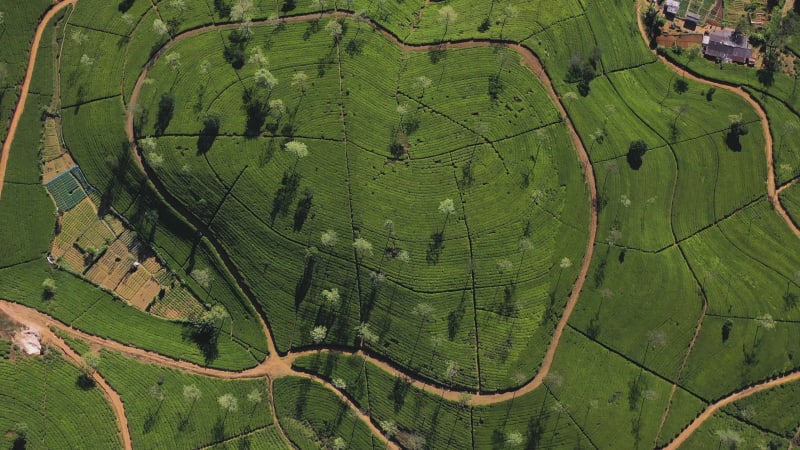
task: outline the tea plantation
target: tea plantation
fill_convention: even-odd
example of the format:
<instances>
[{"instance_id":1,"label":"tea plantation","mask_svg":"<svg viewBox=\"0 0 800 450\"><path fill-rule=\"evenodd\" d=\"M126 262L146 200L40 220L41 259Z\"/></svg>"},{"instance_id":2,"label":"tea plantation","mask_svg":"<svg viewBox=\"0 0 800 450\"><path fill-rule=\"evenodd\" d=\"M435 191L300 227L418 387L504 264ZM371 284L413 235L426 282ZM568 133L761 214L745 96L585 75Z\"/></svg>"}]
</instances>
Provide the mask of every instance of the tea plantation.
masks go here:
<instances>
[{"instance_id":1,"label":"tea plantation","mask_svg":"<svg viewBox=\"0 0 800 450\"><path fill-rule=\"evenodd\" d=\"M71 0L24 3L0 0L0 139L5 139L0 212L0 369L6 366L0 427L6 444L51 448L57 438L75 448L460 448L711 448L715 446L784 448L797 441L800 413L793 404L800 376L800 202L796 74L700 59L679 48L647 48L646 2L481 0ZM151 303L133 305L93 278L92 263L111 275L124 261L110 257L111 241L82 246L81 222L126 241L131 274L153 254ZM781 2L770 10L767 38L800 30L797 13ZM24 356L17 343L23 326L47 329L44 356ZM78 265L50 255L57 243L73 242ZM54 145L69 153L63 178L46 150ZM84 356L79 368L59 355L61 340ZM787 68L796 56L789 37L780 42ZM23 84L29 54L34 74ZM45 118L58 132L44 135Z\"/></svg>"}]
</instances>

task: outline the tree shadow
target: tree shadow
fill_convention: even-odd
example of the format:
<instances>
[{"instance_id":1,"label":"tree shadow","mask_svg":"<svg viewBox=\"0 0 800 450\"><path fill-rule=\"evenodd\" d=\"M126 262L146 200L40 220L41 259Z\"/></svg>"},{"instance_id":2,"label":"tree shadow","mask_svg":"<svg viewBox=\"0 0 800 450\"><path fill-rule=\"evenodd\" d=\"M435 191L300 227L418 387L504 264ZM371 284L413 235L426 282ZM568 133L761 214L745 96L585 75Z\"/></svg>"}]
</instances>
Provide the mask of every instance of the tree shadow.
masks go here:
<instances>
[{"instance_id":1,"label":"tree shadow","mask_svg":"<svg viewBox=\"0 0 800 450\"><path fill-rule=\"evenodd\" d=\"M764 69L759 69L756 73L757 78L760 83L767 88L771 87L774 83L774 72L770 70Z\"/></svg>"},{"instance_id":2,"label":"tree shadow","mask_svg":"<svg viewBox=\"0 0 800 450\"><path fill-rule=\"evenodd\" d=\"M437 264L439 261L441 252L443 248L444 236L443 232L433 232L430 237L431 241L428 246L426 254L426 259L429 264Z\"/></svg>"},{"instance_id":3,"label":"tree shadow","mask_svg":"<svg viewBox=\"0 0 800 450\"><path fill-rule=\"evenodd\" d=\"M445 45L437 45L439 46L434 46L428 51L428 55L430 60L432 64L436 64L446 57Z\"/></svg>"},{"instance_id":4,"label":"tree shadow","mask_svg":"<svg viewBox=\"0 0 800 450\"><path fill-rule=\"evenodd\" d=\"M303 273L300 279L296 284L294 297L295 303L295 310L297 310L310 289L313 279L314 270L316 265L316 258L310 257L306 262Z\"/></svg>"},{"instance_id":5,"label":"tree shadow","mask_svg":"<svg viewBox=\"0 0 800 450\"><path fill-rule=\"evenodd\" d=\"M145 434L149 433L152 430L156 423L162 406L163 404L163 400L159 402L158 407L150 412L146 418L143 425L143 430Z\"/></svg>"},{"instance_id":6,"label":"tree shadow","mask_svg":"<svg viewBox=\"0 0 800 450\"><path fill-rule=\"evenodd\" d=\"M86 391L93 389L96 385L95 381L92 377L85 373L82 373L77 377L76 382L76 386L80 389Z\"/></svg>"},{"instance_id":7,"label":"tree shadow","mask_svg":"<svg viewBox=\"0 0 800 450\"><path fill-rule=\"evenodd\" d=\"M222 417L218 417L211 429L212 436L213 436L215 441L222 441L225 437L224 422Z\"/></svg>"},{"instance_id":8,"label":"tree shadow","mask_svg":"<svg viewBox=\"0 0 800 450\"><path fill-rule=\"evenodd\" d=\"M284 1L281 7L281 11L284 13L287 13L292 11L297 8L296 7L296 0L288 0Z\"/></svg>"},{"instance_id":9,"label":"tree shadow","mask_svg":"<svg viewBox=\"0 0 800 450\"><path fill-rule=\"evenodd\" d=\"M214 361L219 356L218 343L218 331L213 327L199 327L191 323L186 323L182 332L183 339L194 343L204 356L205 364L207 365Z\"/></svg>"},{"instance_id":10,"label":"tree shadow","mask_svg":"<svg viewBox=\"0 0 800 450\"><path fill-rule=\"evenodd\" d=\"M203 121L203 127L200 131L197 142L197 155L204 155L210 150L219 134L220 126L221 124L220 117L216 115L208 115Z\"/></svg>"},{"instance_id":11,"label":"tree shadow","mask_svg":"<svg viewBox=\"0 0 800 450\"><path fill-rule=\"evenodd\" d=\"M688 82L682 78L680 79L675 80L674 85L674 91L679 94L683 94L687 92L689 87Z\"/></svg>"},{"instance_id":12,"label":"tree shadow","mask_svg":"<svg viewBox=\"0 0 800 450\"><path fill-rule=\"evenodd\" d=\"M265 124L269 112L268 103L260 99L255 88L250 87L245 89L243 96L243 100L246 116L245 129L244 133L246 137L251 138L256 137L260 135Z\"/></svg>"},{"instance_id":13,"label":"tree shadow","mask_svg":"<svg viewBox=\"0 0 800 450\"><path fill-rule=\"evenodd\" d=\"M533 450L538 448L544 433L544 428L539 418L535 417L531 418L528 424L527 436L527 440L525 444L525 450Z\"/></svg>"},{"instance_id":14,"label":"tree shadow","mask_svg":"<svg viewBox=\"0 0 800 450\"><path fill-rule=\"evenodd\" d=\"M302 198L298 201L293 222L293 230L296 232L300 232L304 225L313 206L313 191L310 189L306 189Z\"/></svg>"},{"instance_id":15,"label":"tree shadow","mask_svg":"<svg viewBox=\"0 0 800 450\"><path fill-rule=\"evenodd\" d=\"M118 11L121 13L126 13L132 6L135 0L122 0L118 5Z\"/></svg>"},{"instance_id":16,"label":"tree shadow","mask_svg":"<svg viewBox=\"0 0 800 450\"><path fill-rule=\"evenodd\" d=\"M270 214L271 225L274 225L274 222L277 217L285 217L288 213L289 207L294 200L298 189L301 177L295 172L291 173L285 172L283 176L281 186L276 192Z\"/></svg>"},{"instance_id":17,"label":"tree shadow","mask_svg":"<svg viewBox=\"0 0 800 450\"><path fill-rule=\"evenodd\" d=\"M448 336L450 340L453 340L456 336L462 321L465 315L466 307L466 301L468 290L464 289L461 299L457 308L456 308L449 313L447 318L448 326Z\"/></svg>"},{"instance_id":18,"label":"tree shadow","mask_svg":"<svg viewBox=\"0 0 800 450\"><path fill-rule=\"evenodd\" d=\"M396 378L391 392L389 393L388 398L389 400L393 401L395 413L398 413L403 407L405 403L405 399L410 389L411 385L409 381L403 378Z\"/></svg>"},{"instance_id":19,"label":"tree shadow","mask_svg":"<svg viewBox=\"0 0 800 450\"><path fill-rule=\"evenodd\" d=\"M159 135L163 134L171 121L174 114L175 104L175 99L172 93L163 93L159 101L158 110L155 127L154 128L155 134Z\"/></svg>"},{"instance_id":20,"label":"tree shadow","mask_svg":"<svg viewBox=\"0 0 800 450\"><path fill-rule=\"evenodd\" d=\"M742 151L742 147L740 139L740 134L733 131L729 131L726 135L725 140L726 146L732 151L737 153Z\"/></svg>"}]
</instances>

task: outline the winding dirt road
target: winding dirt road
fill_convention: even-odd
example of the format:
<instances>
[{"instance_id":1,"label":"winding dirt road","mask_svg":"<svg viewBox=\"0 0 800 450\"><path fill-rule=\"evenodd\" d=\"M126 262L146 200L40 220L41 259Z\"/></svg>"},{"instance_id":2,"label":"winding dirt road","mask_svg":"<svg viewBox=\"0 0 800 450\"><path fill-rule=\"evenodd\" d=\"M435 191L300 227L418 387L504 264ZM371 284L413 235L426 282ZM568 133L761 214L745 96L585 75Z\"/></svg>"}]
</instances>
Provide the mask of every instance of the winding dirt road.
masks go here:
<instances>
[{"instance_id":1,"label":"winding dirt road","mask_svg":"<svg viewBox=\"0 0 800 450\"><path fill-rule=\"evenodd\" d=\"M42 341L58 348L71 361L77 366L81 367L83 365L82 358L51 331L46 325L46 321L30 320L27 314L20 314L16 304L0 301L0 311L11 318L15 322L30 326L32 325L42 333ZM116 418L124 450L131 450L132 448L127 419L124 409L123 403L118 393L95 371L92 375L93 380L100 387L111 406Z\"/></svg>"},{"instance_id":2,"label":"winding dirt road","mask_svg":"<svg viewBox=\"0 0 800 450\"><path fill-rule=\"evenodd\" d=\"M661 62L678 74L693 81L729 91L739 96L752 106L759 118L765 143L765 154L767 170L767 195L775 210L784 220L793 233L800 239L800 230L781 204L778 194L789 185L784 186L780 189L776 189L775 171L773 153L773 141L767 115L759 102L740 86L727 84L697 76L653 51ZM758 392L787 383L800 380L800 371L791 374L758 384L731 394L710 405L670 442L664 449L677 449L704 423L716 412L724 406ZM649 42L642 20L641 8L643 4L641 0L636 3L637 22L640 34L646 43ZM699 332L699 326L692 342L692 347ZM674 384L672 391L673 395L678 385ZM666 419L667 411L662 419L662 426Z\"/></svg>"},{"instance_id":3,"label":"winding dirt road","mask_svg":"<svg viewBox=\"0 0 800 450\"><path fill-rule=\"evenodd\" d=\"M517 52L528 67L545 87L553 103L564 118L582 166L590 196L590 231L586 249L579 273L537 375L529 382L514 391L496 394L475 393L470 402L473 406L505 401L538 388L549 372L562 334L578 300L590 266L597 231L596 190L595 177L589 156L548 76L536 55L526 48L516 43L502 43L484 40L471 40L441 45L411 45L403 43L394 35L373 23L369 24L406 51L426 51L436 48L456 49L486 46L502 46ZM271 331L264 318L259 315L268 341L269 357L256 367L240 372L233 372L208 368L84 333L74 329L38 311L10 302L0 301L0 309L19 322L37 325L44 331L50 326L100 347L146 362L202 375L226 379L267 377L272 397L272 379L287 376L299 376L321 383L331 390L354 411L389 448L397 448L347 396L327 382L313 375L293 369L292 364L297 358L317 353L317 350L291 353L283 357L277 353ZM780 204L777 194L772 149L772 140L766 115L759 103L739 86L732 86L686 74L692 80L733 92L745 99L759 115L765 140L765 152L768 169L767 194L775 208L799 238L800 231ZM78 0L65 0L52 8L44 17L36 32L17 108L14 113L0 160L0 194L9 152L20 117L23 112L40 40L48 21L62 8L76 4ZM672 441L667 448L676 448L720 408L746 396L789 382L800 380L800 372L762 383L732 394L712 404ZM410 380L413 386L457 402L462 393L413 379L396 367L382 360L360 352L342 352L359 355L390 373ZM209 30L238 27L239 23L206 26L186 32L169 41L148 63L139 75L129 102L135 105L148 71L162 55L178 41ZM122 403L117 393L96 373L96 380L114 408L126 449L130 449L130 437ZM320 14L316 13L275 20L257 21L254 25L282 22L299 22L322 17L352 17L344 11ZM133 113L129 111L126 120L126 130L138 163L145 169L135 142ZM74 362L80 363L80 357L55 335L48 331L45 338L58 347ZM660 60L673 70L682 73L682 69L659 55Z\"/></svg>"},{"instance_id":4,"label":"winding dirt road","mask_svg":"<svg viewBox=\"0 0 800 450\"><path fill-rule=\"evenodd\" d=\"M471 40L433 45L412 45L404 43L387 30L368 20L369 25L381 33L404 51L429 51L435 49L462 49L479 47L502 46L517 52L526 65L545 87L550 98L565 121L582 166L590 196L589 206L590 210L589 236L586 249L580 270L561 318L556 327L539 371L531 381L514 391L496 394L475 393L471 400L472 405L494 403L512 399L516 395L527 393L539 387L550 370L561 335L578 300L591 263L597 231L597 211L595 207L597 198L595 177L589 156L546 72L539 59L528 49L516 43L503 43L487 40ZM240 27L237 22L217 25L209 25L191 30L174 37L155 54L140 73L129 100L129 104L136 104L149 71L166 52L179 41L207 31ZM253 25L301 22L326 18L355 17L350 13L340 11L320 14L316 13L294 16L289 18L254 21ZM126 132L137 161L143 171L148 172L142 161L140 150L136 146L134 127L135 112L129 108L126 119ZM290 363L298 356L312 352L291 353L288 357L279 358L276 351L270 329L262 319L265 331L270 340L270 357L263 365L279 365L275 361ZM447 390L416 380L412 384L424 390L434 392L456 402L462 393ZM381 360L376 359L363 353L359 353L371 362L394 374L413 379L396 368ZM290 368L284 370L295 372Z\"/></svg>"},{"instance_id":5,"label":"winding dirt road","mask_svg":"<svg viewBox=\"0 0 800 450\"><path fill-rule=\"evenodd\" d=\"M42 18L35 32L31 45L25 76L21 88L19 98L12 117L7 135L3 144L0 156L0 199L2 196L2 192L8 160L11 148L19 122L24 111L28 95L40 43L43 34L50 20L60 11L68 6L76 4L77 0L64 0L49 9Z\"/></svg>"}]
</instances>

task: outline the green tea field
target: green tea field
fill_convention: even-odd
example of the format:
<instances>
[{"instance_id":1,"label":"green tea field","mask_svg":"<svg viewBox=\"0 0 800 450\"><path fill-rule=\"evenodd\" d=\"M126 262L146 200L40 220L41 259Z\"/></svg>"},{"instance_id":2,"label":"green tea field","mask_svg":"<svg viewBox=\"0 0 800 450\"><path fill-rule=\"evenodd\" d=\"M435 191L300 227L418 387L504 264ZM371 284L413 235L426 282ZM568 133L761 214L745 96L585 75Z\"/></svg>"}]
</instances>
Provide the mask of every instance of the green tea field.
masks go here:
<instances>
[{"instance_id":1,"label":"green tea field","mask_svg":"<svg viewBox=\"0 0 800 450\"><path fill-rule=\"evenodd\" d=\"M1 389L0 444L16 448L280 448L324 449L677 448L791 448L800 444L800 413L794 405L800 376L800 152L796 142L800 113L795 87L800 59L791 42L800 25L794 2L685 2L673 17L651 2L479 0L75 0L0 2L0 283L0 370L7 372ZM661 36L690 35L699 42L738 16L734 37L756 55L749 66L710 57L711 47L659 47ZM699 11L697 30L687 23Z\"/></svg>"}]
</instances>

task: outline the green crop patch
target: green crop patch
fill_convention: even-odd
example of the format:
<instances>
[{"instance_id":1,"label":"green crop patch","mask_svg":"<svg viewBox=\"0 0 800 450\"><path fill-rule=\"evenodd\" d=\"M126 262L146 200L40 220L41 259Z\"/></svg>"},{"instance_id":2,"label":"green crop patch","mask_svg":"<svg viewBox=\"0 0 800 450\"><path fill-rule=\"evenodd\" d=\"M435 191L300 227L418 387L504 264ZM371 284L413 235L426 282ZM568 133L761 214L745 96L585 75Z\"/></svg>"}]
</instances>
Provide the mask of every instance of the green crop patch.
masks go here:
<instances>
[{"instance_id":1,"label":"green crop patch","mask_svg":"<svg viewBox=\"0 0 800 450\"><path fill-rule=\"evenodd\" d=\"M0 296L13 323L48 320L18 308L29 306L72 328L125 346L147 364L111 352L101 340L80 341L67 327L55 334L81 353L100 354L99 373L122 398L133 448L386 448L385 437L402 448L667 448L697 418L703 422L684 444L690 448L776 446L796 436L793 400L800 328L800 200L798 140L800 101L790 39L800 22L796 13L773 7L762 28L738 24L753 46L756 67L713 61L684 48L648 48L647 34L693 33L748 12L758 21L762 4L682 2L677 20L660 25L661 6L616 1L230 0L86 0L48 5L38 1L0 7L0 120L8 122L23 80L32 29L46 7L64 8L44 27L23 115L7 158L0 208ZM0 338L0 369L13 383L0 393L13 407L0 412L0 445L12 446L28 421L30 446L50 445L59 431L68 447L120 447L112 416L96 388L78 392L78 410L93 412L60 421L62 400L81 371L54 356L22 358L8 329ZM107 290L95 288L83 258L108 268ZM142 286L149 288L134 308L116 295ZM780 386L752 395L746 388L777 376ZM129 247L124 255L102 243L112 234ZM682 19L690 11L701 15L696 31ZM96 437L78 432L99 417ZM146 267L135 278L126 270L135 261ZM19 385L29 371L33 387Z\"/></svg>"},{"instance_id":2,"label":"green crop patch","mask_svg":"<svg viewBox=\"0 0 800 450\"><path fill-rule=\"evenodd\" d=\"M134 445L148 448L187 445L198 447L220 442L269 427L272 423L266 379L232 380L220 380L146 364L125 358L119 354L103 351L100 356L99 371L119 394L126 407L132 441Z\"/></svg>"},{"instance_id":3,"label":"green crop patch","mask_svg":"<svg viewBox=\"0 0 800 450\"><path fill-rule=\"evenodd\" d=\"M225 51L217 33L204 32L169 47L147 75L155 81L145 86L136 125L144 159L170 191L212 230L267 312L280 351L310 344L309 331L320 324L331 330L326 342L357 345L353 329L362 322L393 323L367 345L399 363L428 353L415 342L416 319L395 315L397 297L416 306L434 304L442 312L426 326L427 333L447 337L451 342L440 350L463 349L456 358L465 370L460 384L494 390L508 386L513 370L534 371L537 364L516 350L491 362L484 381L474 352L496 353L508 343L538 337L523 349L542 352L552 329L543 318L545 309L558 311L563 293L574 280L573 270L553 269L563 259L580 261L580 246L561 255L563 227L585 228L585 192L568 135L541 85L515 52L485 48L447 51L437 63L420 51L403 57L397 45L361 23L345 20L340 22L320 21L319 27L341 26L342 37L358 40L358 48L338 51L335 40L312 24L254 27L243 50L247 57L240 68L222 62ZM321 292L333 286L343 294L343 303L328 307L320 299ZM297 41L317 50L287 59ZM438 364L419 370L431 379L441 379ZM464 87L478 83L486 85L486 91L465 94ZM467 337L488 329L485 343ZM221 32L230 43L241 30ZM335 241L321 241L323 234L336 235ZM200 87L187 81L201 79Z\"/></svg>"},{"instance_id":4,"label":"green crop patch","mask_svg":"<svg viewBox=\"0 0 800 450\"><path fill-rule=\"evenodd\" d=\"M99 388L83 389L76 383L83 371L69 363L59 354L52 352L40 357L26 357L19 355L12 361L0 358L0 375L4 379L0 389L0 400L4 406L0 409L0 429L4 430L0 438L0 444L9 448L34 448L46 447L55 441L72 448L119 448L121 444L114 413L103 394Z\"/></svg>"},{"instance_id":5,"label":"green crop patch","mask_svg":"<svg viewBox=\"0 0 800 450\"><path fill-rule=\"evenodd\" d=\"M286 377L275 380L275 406L278 418L290 440L301 448L318 448L322 446L333 446L344 445L340 448L376 449L382 448L382 444L359 418L351 412L350 407L321 385L311 380L294 377Z\"/></svg>"}]
</instances>

